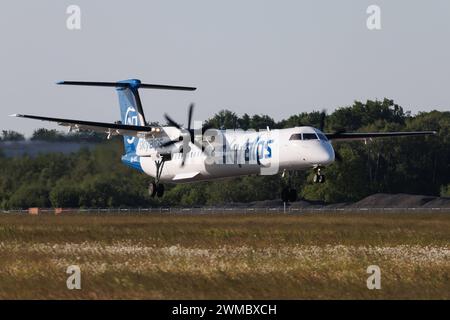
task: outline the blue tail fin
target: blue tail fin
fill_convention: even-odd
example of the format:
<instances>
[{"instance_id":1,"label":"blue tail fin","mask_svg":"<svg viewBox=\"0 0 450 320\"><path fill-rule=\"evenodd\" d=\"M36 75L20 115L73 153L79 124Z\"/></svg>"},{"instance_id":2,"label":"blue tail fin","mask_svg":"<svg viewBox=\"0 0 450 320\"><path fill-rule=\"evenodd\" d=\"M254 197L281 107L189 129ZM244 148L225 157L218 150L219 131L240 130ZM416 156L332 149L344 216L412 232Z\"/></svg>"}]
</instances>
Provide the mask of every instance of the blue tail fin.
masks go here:
<instances>
[{"instance_id":1,"label":"blue tail fin","mask_svg":"<svg viewBox=\"0 0 450 320\"><path fill-rule=\"evenodd\" d=\"M197 89L193 87L178 86L154 84L146 84L137 79L130 79L117 82L67 81L60 81L56 84L63 85L96 86L99 87L115 87L118 93L121 115L121 120L122 124L142 126L146 126L146 122L138 90L140 88L148 89L171 90L193 91ZM134 159L139 138L131 136L124 136L124 140L125 154Z\"/></svg>"},{"instance_id":2,"label":"blue tail fin","mask_svg":"<svg viewBox=\"0 0 450 320\"><path fill-rule=\"evenodd\" d=\"M134 79L129 80L119 81L119 83L125 83L129 85L125 87L117 87L116 89L118 94L121 116L121 121L123 124L145 126L146 123L141 102L139 95L138 89L141 83L138 79ZM124 136L124 146L126 154L134 154L136 151L136 147L138 143L138 138L136 137Z\"/></svg>"}]
</instances>

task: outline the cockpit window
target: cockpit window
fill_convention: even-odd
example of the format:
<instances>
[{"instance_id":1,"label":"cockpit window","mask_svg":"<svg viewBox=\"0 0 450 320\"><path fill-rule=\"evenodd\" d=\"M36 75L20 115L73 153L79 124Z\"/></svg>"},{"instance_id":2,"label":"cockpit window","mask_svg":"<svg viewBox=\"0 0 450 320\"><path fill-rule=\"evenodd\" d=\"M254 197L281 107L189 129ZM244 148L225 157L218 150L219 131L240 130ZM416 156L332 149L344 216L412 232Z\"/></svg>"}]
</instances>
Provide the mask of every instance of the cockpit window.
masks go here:
<instances>
[{"instance_id":1,"label":"cockpit window","mask_svg":"<svg viewBox=\"0 0 450 320\"><path fill-rule=\"evenodd\" d=\"M320 140L327 141L328 141L328 140L324 134L322 133L317 133L318 136Z\"/></svg>"},{"instance_id":2,"label":"cockpit window","mask_svg":"<svg viewBox=\"0 0 450 320\"><path fill-rule=\"evenodd\" d=\"M297 134L292 134L289 140L302 140L302 134L300 133L295 133Z\"/></svg>"},{"instance_id":3,"label":"cockpit window","mask_svg":"<svg viewBox=\"0 0 450 320\"><path fill-rule=\"evenodd\" d=\"M318 139L315 133L303 133L303 140L316 140Z\"/></svg>"}]
</instances>

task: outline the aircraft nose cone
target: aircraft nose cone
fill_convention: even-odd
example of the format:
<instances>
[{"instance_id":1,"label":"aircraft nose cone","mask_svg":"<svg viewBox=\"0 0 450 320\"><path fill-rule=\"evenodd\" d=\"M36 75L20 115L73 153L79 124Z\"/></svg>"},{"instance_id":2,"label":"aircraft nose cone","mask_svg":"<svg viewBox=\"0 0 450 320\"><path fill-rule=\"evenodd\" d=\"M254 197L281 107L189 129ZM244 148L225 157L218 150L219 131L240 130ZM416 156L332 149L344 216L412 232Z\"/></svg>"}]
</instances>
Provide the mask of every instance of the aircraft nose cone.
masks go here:
<instances>
[{"instance_id":1,"label":"aircraft nose cone","mask_svg":"<svg viewBox=\"0 0 450 320\"><path fill-rule=\"evenodd\" d=\"M323 144L315 150L314 154L311 160L313 164L320 165L327 165L333 163L335 159L335 154L333 149L330 144L326 143L328 144Z\"/></svg>"}]
</instances>

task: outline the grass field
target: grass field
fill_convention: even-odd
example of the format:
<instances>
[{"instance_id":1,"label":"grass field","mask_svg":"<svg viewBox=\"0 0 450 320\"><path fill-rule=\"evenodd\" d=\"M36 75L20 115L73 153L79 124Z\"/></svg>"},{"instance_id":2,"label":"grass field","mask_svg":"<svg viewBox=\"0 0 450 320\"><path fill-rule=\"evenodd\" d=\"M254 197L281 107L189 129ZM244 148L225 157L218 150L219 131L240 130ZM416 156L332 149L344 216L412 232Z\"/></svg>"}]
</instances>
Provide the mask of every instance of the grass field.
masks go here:
<instances>
[{"instance_id":1,"label":"grass field","mask_svg":"<svg viewBox=\"0 0 450 320\"><path fill-rule=\"evenodd\" d=\"M38 216L0 215L0 298L5 299L120 299L124 298L139 299L319 299L327 298L350 299L450 298L450 214L346 214L331 214L287 215L280 214L222 215L95 215L67 214L59 216L44 215ZM66 286L66 267L77 264L81 269L81 290L68 290ZM368 290L366 284L367 276L366 270L369 265L378 265L381 269L381 290Z\"/></svg>"}]
</instances>

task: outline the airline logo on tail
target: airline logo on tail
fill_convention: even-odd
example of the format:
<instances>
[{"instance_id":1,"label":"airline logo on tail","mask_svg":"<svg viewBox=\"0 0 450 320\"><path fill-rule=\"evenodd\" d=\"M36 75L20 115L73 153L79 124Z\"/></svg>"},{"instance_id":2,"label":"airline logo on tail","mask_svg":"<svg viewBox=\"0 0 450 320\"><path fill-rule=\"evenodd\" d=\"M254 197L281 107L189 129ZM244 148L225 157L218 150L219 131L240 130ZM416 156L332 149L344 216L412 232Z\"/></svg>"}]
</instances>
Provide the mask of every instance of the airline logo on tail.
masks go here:
<instances>
[{"instance_id":1,"label":"airline logo on tail","mask_svg":"<svg viewBox=\"0 0 450 320\"><path fill-rule=\"evenodd\" d=\"M133 125L137 126L138 124L138 117L136 111L136 110L133 106L129 106L131 107L128 107L125 115L125 124L128 125ZM130 137L127 139L127 143L131 144L135 141L135 137Z\"/></svg>"}]
</instances>

